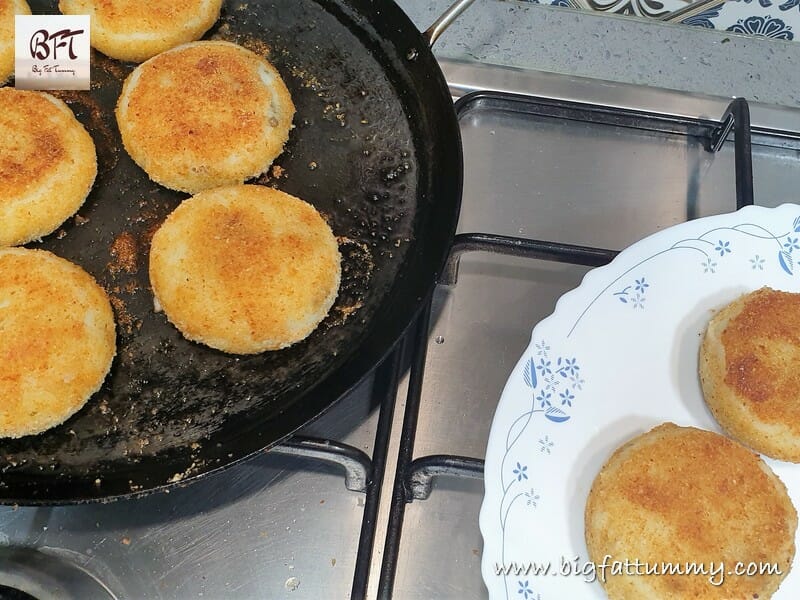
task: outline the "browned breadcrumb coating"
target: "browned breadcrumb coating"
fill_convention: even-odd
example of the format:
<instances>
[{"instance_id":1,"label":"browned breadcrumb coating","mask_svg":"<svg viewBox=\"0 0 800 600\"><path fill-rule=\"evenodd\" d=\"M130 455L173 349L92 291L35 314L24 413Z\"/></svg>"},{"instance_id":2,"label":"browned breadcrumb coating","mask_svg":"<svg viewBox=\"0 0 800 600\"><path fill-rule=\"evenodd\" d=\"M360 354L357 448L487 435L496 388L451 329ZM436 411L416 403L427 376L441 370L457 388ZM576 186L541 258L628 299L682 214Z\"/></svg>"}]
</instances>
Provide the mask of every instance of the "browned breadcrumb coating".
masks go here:
<instances>
[{"instance_id":1,"label":"browned breadcrumb coating","mask_svg":"<svg viewBox=\"0 0 800 600\"><path fill-rule=\"evenodd\" d=\"M31 11L27 3L23 0L5 0L0 3L0 86L7 82L14 71L14 45L15 15L30 15Z\"/></svg>"},{"instance_id":2,"label":"browned breadcrumb coating","mask_svg":"<svg viewBox=\"0 0 800 600\"><path fill-rule=\"evenodd\" d=\"M763 288L740 297L717 313L709 323L701 345L699 369L704 398L717 421L726 432L746 445L768 456L793 462L800 462L800 294Z\"/></svg>"},{"instance_id":3,"label":"browned breadcrumb coating","mask_svg":"<svg viewBox=\"0 0 800 600\"><path fill-rule=\"evenodd\" d=\"M137 164L155 181L168 188L191 193L218 186L237 184L264 173L281 152L288 138L295 110L289 92L277 71L265 59L242 47L228 42L192 42L156 56L141 65L127 78L117 105L116 113L124 147Z\"/></svg>"},{"instance_id":4,"label":"browned breadcrumb coating","mask_svg":"<svg viewBox=\"0 0 800 600\"><path fill-rule=\"evenodd\" d=\"M91 190L97 173L96 153L93 140L65 103L49 94L6 87L0 89L0 211L0 246L18 245L37 239L54 231L80 208Z\"/></svg>"},{"instance_id":5,"label":"browned breadcrumb coating","mask_svg":"<svg viewBox=\"0 0 800 600\"><path fill-rule=\"evenodd\" d=\"M168 318L187 338L230 353L249 354L286 347L307 337L328 313L337 295L341 276L341 258L336 240L329 226L313 206L297 198L267 187L252 185L239 185L207 190L181 203L169 216L153 237L150 254L150 278L156 300Z\"/></svg>"},{"instance_id":6,"label":"browned breadcrumb coating","mask_svg":"<svg viewBox=\"0 0 800 600\"><path fill-rule=\"evenodd\" d=\"M775 592L791 568L794 555L797 515L785 486L760 457L731 439L713 432L666 423L627 442L613 453L594 480L585 509L585 534L590 560L597 564L614 561L635 561L652 566L667 563L683 566L693 564L707 568L724 563L726 571L712 582L709 574L615 575L607 568L604 588L611 600L690 600L767 599ZM737 575L733 572L737 562L776 563L782 574Z\"/></svg>"},{"instance_id":7,"label":"browned breadcrumb coating","mask_svg":"<svg viewBox=\"0 0 800 600\"><path fill-rule=\"evenodd\" d=\"M141 62L181 44L197 40L212 27L219 18L222 0L177 0L150 2L139 0L59 0L59 10L64 14L89 15L91 19L91 43L93 47L109 57L124 61Z\"/></svg>"},{"instance_id":8,"label":"browned breadcrumb coating","mask_svg":"<svg viewBox=\"0 0 800 600\"><path fill-rule=\"evenodd\" d=\"M0 248L0 437L16 437L38 433L61 423L80 409L103 382L110 368L116 349L114 316L106 293L91 276L78 266L46 251L20 248Z\"/></svg>"}]
</instances>

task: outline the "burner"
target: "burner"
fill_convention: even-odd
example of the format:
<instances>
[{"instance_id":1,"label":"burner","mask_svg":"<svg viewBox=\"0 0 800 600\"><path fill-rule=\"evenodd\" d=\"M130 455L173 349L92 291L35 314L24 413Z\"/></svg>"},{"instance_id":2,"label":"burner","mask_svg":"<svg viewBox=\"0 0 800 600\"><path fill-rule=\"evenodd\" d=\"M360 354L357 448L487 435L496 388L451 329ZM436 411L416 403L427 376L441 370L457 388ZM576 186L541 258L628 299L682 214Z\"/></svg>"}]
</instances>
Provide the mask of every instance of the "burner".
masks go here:
<instances>
[{"instance_id":1,"label":"burner","mask_svg":"<svg viewBox=\"0 0 800 600\"><path fill-rule=\"evenodd\" d=\"M33 596L21 590L3 585L0 585L0 600L38 600Z\"/></svg>"},{"instance_id":2,"label":"burner","mask_svg":"<svg viewBox=\"0 0 800 600\"><path fill-rule=\"evenodd\" d=\"M56 554L28 547L1 547L0 552L0 600L51 600L60 599L67 600L91 598L99 600L116 600L116 596L102 583L79 566Z\"/></svg>"}]
</instances>

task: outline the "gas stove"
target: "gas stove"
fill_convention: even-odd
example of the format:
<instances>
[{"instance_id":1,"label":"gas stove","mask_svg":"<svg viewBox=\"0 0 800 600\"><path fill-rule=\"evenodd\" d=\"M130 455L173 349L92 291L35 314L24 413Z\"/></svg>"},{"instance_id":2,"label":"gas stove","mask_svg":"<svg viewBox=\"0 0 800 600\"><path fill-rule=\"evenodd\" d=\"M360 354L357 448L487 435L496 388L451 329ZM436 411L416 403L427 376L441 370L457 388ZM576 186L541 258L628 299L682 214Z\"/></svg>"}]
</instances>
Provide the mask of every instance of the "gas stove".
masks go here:
<instances>
[{"instance_id":1,"label":"gas stove","mask_svg":"<svg viewBox=\"0 0 800 600\"><path fill-rule=\"evenodd\" d=\"M534 324L551 313L559 296L578 285L589 268L610 261L618 250L653 232L688 219L735 210L738 198L747 202L747 163L751 161L755 203L772 206L795 200L793 182L800 181L800 111L750 102L752 153L742 159L743 119L724 120L731 100L531 71L441 60L461 123L465 164L464 196L454 259L420 318L391 357L354 393L282 446L187 486L137 499L62 507L0 507L0 598L98 598L481 598L487 595L480 573L482 543L477 521L483 494L482 461L494 411L508 375L527 344ZM714 135L727 135L726 122L737 131L716 152L709 146Z\"/></svg>"}]
</instances>

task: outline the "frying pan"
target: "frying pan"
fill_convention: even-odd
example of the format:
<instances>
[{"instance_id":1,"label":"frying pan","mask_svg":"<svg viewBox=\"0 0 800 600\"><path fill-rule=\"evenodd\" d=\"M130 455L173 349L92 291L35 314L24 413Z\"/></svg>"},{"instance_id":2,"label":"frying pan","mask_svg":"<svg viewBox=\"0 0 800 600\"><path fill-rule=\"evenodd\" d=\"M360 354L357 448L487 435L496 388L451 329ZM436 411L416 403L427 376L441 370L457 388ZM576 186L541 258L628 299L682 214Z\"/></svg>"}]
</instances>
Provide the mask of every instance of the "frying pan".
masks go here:
<instances>
[{"instance_id":1,"label":"frying pan","mask_svg":"<svg viewBox=\"0 0 800 600\"><path fill-rule=\"evenodd\" d=\"M225 3L220 20L204 38L231 40L267 56L283 76L296 104L295 128L275 170L257 180L307 200L318 208L339 238L343 260L343 280L339 296L329 316L309 338L285 350L238 358L188 341L154 309L147 273L149 240L161 222L187 195L165 189L150 181L123 150L112 112L124 79L135 66L92 54L92 90L59 93L94 137L100 170L94 188L78 215L34 247L47 249L84 267L108 291L117 318L118 352L105 383L81 411L59 426L36 436L0 440L0 502L27 504L75 503L143 494L174 484L182 484L241 460L280 441L324 411L349 392L383 360L413 320L444 264L456 226L461 196L462 160L459 132L448 88L428 45L467 0L423 36L399 8L390 0L231 0ZM30 1L34 13L57 13L56 1Z\"/></svg>"}]
</instances>

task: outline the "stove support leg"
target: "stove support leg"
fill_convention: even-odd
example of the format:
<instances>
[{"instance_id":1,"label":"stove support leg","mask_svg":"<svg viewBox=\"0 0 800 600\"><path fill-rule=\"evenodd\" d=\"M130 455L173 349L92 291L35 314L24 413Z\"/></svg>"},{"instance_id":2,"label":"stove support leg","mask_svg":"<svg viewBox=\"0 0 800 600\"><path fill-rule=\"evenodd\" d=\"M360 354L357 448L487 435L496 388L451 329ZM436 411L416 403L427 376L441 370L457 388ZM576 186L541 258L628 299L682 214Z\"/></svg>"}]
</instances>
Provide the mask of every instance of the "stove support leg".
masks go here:
<instances>
[{"instance_id":1,"label":"stove support leg","mask_svg":"<svg viewBox=\"0 0 800 600\"><path fill-rule=\"evenodd\" d=\"M444 476L475 479L483 479L485 461L469 457L446 455L430 455L414 460L410 466L406 483L407 495L414 500L425 500L430 496L435 478Z\"/></svg>"},{"instance_id":2,"label":"stove support leg","mask_svg":"<svg viewBox=\"0 0 800 600\"><path fill-rule=\"evenodd\" d=\"M721 149L726 139L732 130L734 131L735 168L736 184L736 209L754 204L751 139L750 115L747 101L742 98L736 98L729 105L721 120L720 126L712 132L709 142L708 151L716 153Z\"/></svg>"},{"instance_id":3,"label":"stove support leg","mask_svg":"<svg viewBox=\"0 0 800 600\"><path fill-rule=\"evenodd\" d=\"M368 484L357 553L350 600L363 600L366 596L369 579L369 573L376 531L376 525L380 500L380 494L383 484L392 424L397 394L398 381L406 343L402 343L379 368L376 374L373 392L373 397L381 400L379 417L375 435L371 476Z\"/></svg>"},{"instance_id":4,"label":"stove support leg","mask_svg":"<svg viewBox=\"0 0 800 600\"><path fill-rule=\"evenodd\" d=\"M424 370L427 352L427 341L431 312L432 296L427 302L423 312L417 320L413 340L409 386L400 440L400 445L391 502L377 595L380 600L391 600L397 566L405 509L408 499L405 482L412 459L416 434Z\"/></svg>"},{"instance_id":5,"label":"stove support leg","mask_svg":"<svg viewBox=\"0 0 800 600\"><path fill-rule=\"evenodd\" d=\"M270 453L314 459L340 465L345 471L345 486L349 490L363 493L367 491L369 474L371 470L371 460L363 451L350 446L329 440L296 436L268 450Z\"/></svg>"}]
</instances>

